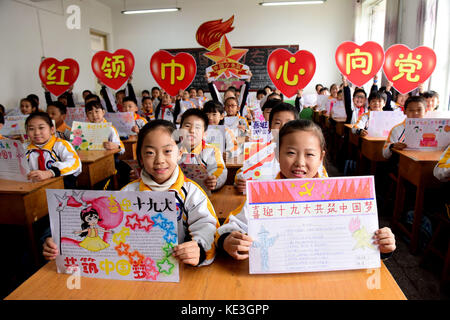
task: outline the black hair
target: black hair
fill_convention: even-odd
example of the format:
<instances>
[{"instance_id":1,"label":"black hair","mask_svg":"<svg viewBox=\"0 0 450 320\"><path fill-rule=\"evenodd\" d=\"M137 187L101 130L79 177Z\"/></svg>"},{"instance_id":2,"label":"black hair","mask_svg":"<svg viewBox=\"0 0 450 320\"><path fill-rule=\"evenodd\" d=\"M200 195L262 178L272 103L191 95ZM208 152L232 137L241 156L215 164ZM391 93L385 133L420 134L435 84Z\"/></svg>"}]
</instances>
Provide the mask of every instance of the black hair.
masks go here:
<instances>
[{"instance_id":1,"label":"black hair","mask_svg":"<svg viewBox=\"0 0 450 320\"><path fill-rule=\"evenodd\" d=\"M189 87L187 91L189 92L189 91L193 90L197 91L198 90L194 87L190 87L190 89Z\"/></svg>"},{"instance_id":2,"label":"black hair","mask_svg":"<svg viewBox=\"0 0 450 320\"><path fill-rule=\"evenodd\" d=\"M59 109L60 113L63 115L67 113L67 108L62 102L58 101L53 101L47 105L47 110L49 106L53 106Z\"/></svg>"},{"instance_id":3,"label":"black hair","mask_svg":"<svg viewBox=\"0 0 450 320\"><path fill-rule=\"evenodd\" d=\"M258 89L260 90L257 90L256 97L260 94L264 94L262 95L266 96L266 91L262 89Z\"/></svg>"},{"instance_id":4,"label":"black hair","mask_svg":"<svg viewBox=\"0 0 450 320\"><path fill-rule=\"evenodd\" d=\"M87 89L82 91L82 95L84 95L84 93L89 92L87 93L91 94L93 93L89 90Z\"/></svg>"},{"instance_id":5,"label":"black hair","mask_svg":"<svg viewBox=\"0 0 450 320\"><path fill-rule=\"evenodd\" d=\"M172 136L175 131L177 130L175 125L174 123L167 120L159 119L155 119L157 120L152 120L150 121L141 128L138 134L136 151L138 163L142 169L143 165L141 161L141 151L144 139L149 133L158 128L161 127L164 129ZM176 141L177 145L180 141Z\"/></svg>"},{"instance_id":6,"label":"black hair","mask_svg":"<svg viewBox=\"0 0 450 320\"><path fill-rule=\"evenodd\" d=\"M98 217L98 221L102 221L103 220L99 218L99 214L96 209L92 208L94 207L90 207L85 209L80 212L80 217L83 222L81 225L81 229L83 230L89 227L89 223L86 220L87 217L96 215ZM80 237L85 237L87 234L88 236L88 231L86 231L79 234Z\"/></svg>"},{"instance_id":7,"label":"black hair","mask_svg":"<svg viewBox=\"0 0 450 320\"><path fill-rule=\"evenodd\" d=\"M91 94L93 93L89 94L85 97L85 101L91 100L92 99L96 99L93 101L96 101L100 103L101 101L99 96L95 94Z\"/></svg>"},{"instance_id":8,"label":"black hair","mask_svg":"<svg viewBox=\"0 0 450 320\"><path fill-rule=\"evenodd\" d=\"M157 90L160 91L160 88L155 86L156 87L152 87L151 91Z\"/></svg>"},{"instance_id":9,"label":"black hair","mask_svg":"<svg viewBox=\"0 0 450 320\"><path fill-rule=\"evenodd\" d=\"M323 85L319 83L320 84L316 84L315 87L316 92L317 90L317 89L319 86L323 88Z\"/></svg>"},{"instance_id":10,"label":"black hair","mask_svg":"<svg viewBox=\"0 0 450 320\"><path fill-rule=\"evenodd\" d=\"M282 143L283 137L291 133L298 131L310 131L315 133L319 140L322 152L326 150L326 144L324 136L321 128L317 124L310 120L306 119L298 119L287 122L280 130L279 133L279 140L278 147L280 150Z\"/></svg>"},{"instance_id":11,"label":"black hair","mask_svg":"<svg viewBox=\"0 0 450 320\"><path fill-rule=\"evenodd\" d=\"M0 114L4 115L5 113L5 108L1 103L0 105Z\"/></svg>"},{"instance_id":12,"label":"black hair","mask_svg":"<svg viewBox=\"0 0 450 320\"><path fill-rule=\"evenodd\" d=\"M39 103L39 97L35 94L29 94L26 98L30 100L34 100L36 103L37 106Z\"/></svg>"},{"instance_id":13,"label":"black hair","mask_svg":"<svg viewBox=\"0 0 450 320\"><path fill-rule=\"evenodd\" d=\"M275 115L277 113L285 111L293 113L294 119L298 119L298 113L294 107L291 104L283 102L279 102L281 103L276 104L272 109L269 116L269 128L273 127L272 126L272 122Z\"/></svg>"},{"instance_id":14,"label":"black hair","mask_svg":"<svg viewBox=\"0 0 450 320\"><path fill-rule=\"evenodd\" d=\"M273 108L278 105L284 102L281 101L283 100L278 99L274 98L276 99L267 99L261 108L262 112L263 111L267 108Z\"/></svg>"},{"instance_id":15,"label":"black hair","mask_svg":"<svg viewBox=\"0 0 450 320\"><path fill-rule=\"evenodd\" d=\"M262 89L265 90L267 88L271 90L272 91L273 91L271 87L272 86L267 85Z\"/></svg>"},{"instance_id":16,"label":"black hair","mask_svg":"<svg viewBox=\"0 0 450 320\"><path fill-rule=\"evenodd\" d=\"M319 94L320 94L324 91L330 91L327 87L323 87L319 90Z\"/></svg>"},{"instance_id":17,"label":"black hair","mask_svg":"<svg viewBox=\"0 0 450 320\"><path fill-rule=\"evenodd\" d=\"M387 99L387 98L386 94L382 92L376 91L374 91L370 93L370 94L368 99L369 105L372 100L377 100L382 99L385 103Z\"/></svg>"},{"instance_id":18,"label":"black hair","mask_svg":"<svg viewBox=\"0 0 450 320\"><path fill-rule=\"evenodd\" d=\"M0 124L4 124L5 123L4 116L1 112L0 114Z\"/></svg>"},{"instance_id":19,"label":"black hair","mask_svg":"<svg viewBox=\"0 0 450 320\"><path fill-rule=\"evenodd\" d=\"M213 113L218 112L221 114L223 114L225 112L223 104L217 101L212 100L208 100L203 106L203 111L206 113Z\"/></svg>"},{"instance_id":20,"label":"black hair","mask_svg":"<svg viewBox=\"0 0 450 320\"><path fill-rule=\"evenodd\" d=\"M427 91L423 93L423 97L426 98L435 98L439 99L439 95L436 91L430 90L431 91Z\"/></svg>"},{"instance_id":21,"label":"black hair","mask_svg":"<svg viewBox=\"0 0 450 320\"><path fill-rule=\"evenodd\" d=\"M364 89L360 88L357 88L354 90L353 97L355 97L357 93L361 93L360 92L364 94L364 95L366 99L367 95Z\"/></svg>"},{"instance_id":22,"label":"black hair","mask_svg":"<svg viewBox=\"0 0 450 320\"><path fill-rule=\"evenodd\" d=\"M32 108L32 113L36 112L37 110L38 112L38 106L35 100L27 98L22 98L20 101L21 104L24 101L29 102L31 104Z\"/></svg>"},{"instance_id":23,"label":"black hair","mask_svg":"<svg viewBox=\"0 0 450 320\"><path fill-rule=\"evenodd\" d=\"M87 113L89 111L93 110L94 108L99 109L104 109L102 105L99 101L89 101L85 106L85 112Z\"/></svg>"},{"instance_id":24,"label":"black hair","mask_svg":"<svg viewBox=\"0 0 450 320\"><path fill-rule=\"evenodd\" d=\"M45 121L50 127L51 129L54 125L53 122L48 114L49 113L37 111L31 114L26 118L25 125L26 130L28 127L29 122L35 118L39 118Z\"/></svg>"},{"instance_id":25,"label":"black hair","mask_svg":"<svg viewBox=\"0 0 450 320\"><path fill-rule=\"evenodd\" d=\"M148 93L146 94L150 94L149 90L146 89L142 91L141 94Z\"/></svg>"},{"instance_id":26,"label":"black hair","mask_svg":"<svg viewBox=\"0 0 450 320\"><path fill-rule=\"evenodd\" d=\"M141 99L142 104L145 100L151 100L153 103L153 100L151 96L146 96L142 97L142 101Z\"/></svg>"},{"instance_id":27,"label":"black hair","mask_svg":"<svg viewBox=\"0 0 450 320\"><path fill-rule=\"evenodd\" d=\"M401 94L401 93L396 90L395 89L394 102L397 102L398 98ZM411 97L411 93L410 92L406 94L408 97Z\"/></svg>"},{"instance_id":28,"label":"black hair","mask_svg":"<svg viewBox=\"0 0 450 320\"><path fill-rule=\"evenodd\" d=\"M238 89L234 86L229 86L226 91L231 91L236 92L237 90Z\"/></svg>"},{"instance_id":29,"label":"black hair","mask_svg":"<svg viewBox=\"0 0 450 320\"><path fill-rule=\"evenodd\" d=\"M199 109L193 108L187 110L182 114L180 122L180 127L181 127L186 119L191 116L195 116L203 120L204 124L204 131L207 131L208 125L208 121L209 123L208 117L204 111Z\"/></svg>"},{"instance_id":30,"label":"black hair","mask_svg":"<svg viewBox=\"0 0 450 320\"><path fill-rule=\"evenodd\" d=\"M282 95L275 92L273 92L267 96L267 100L265 101L274 100L272 99L277 99L279 98L275 98L273 97L278 96L281 98L278 100L282 101L283 100L283 96Z\"/></svg>"},{"instance_id":31,"label":"black hair","mask_svg":"<svg viewBox=\"0 0 450 320\"><path fill-rule=\"evenodd\" d=\"M124 94L125 96L126 93L124 89L120 89L122 90L117 91L115 95L117 96L119 94Z\"/></svg>"},{"instance_id":32,"label":"black hair","mask_svg":"<svg viewBox=\"0 0 450 320\"><path fill-rule=\"evenodd\" d=\"M427 102L425 98L426 97L420 96L412 96L408 97L404 104L404 109L406 112L407 106L407 105L413 102L420 103L422 103L425 109L427 108Z\"/></svg>"},{"instance_id":33,"label":"black hair","mask_svg":"<svg viewBox=\"0 0 450 320\"><path fill-rule=\"evenodd\" d=\"M227 101L231 100L235 100L237 104L239 104L238 100L235 96L231 96L231 97L226 98L224 102L224 106L226 105Z\"/></svg>"},{"instance_id":34,"label":"black hair","mask_svg":"<svg viewBox=\"0 0 450 320\"><path fill-rule=\"evenodd\" d=\"M123 98L122 103L123 104L128 101L130 101L134 103L135 103L136 107L137 106L137 102L136 98L135 98L131 96L127 96Z\"/></svg>"}]
</instances>

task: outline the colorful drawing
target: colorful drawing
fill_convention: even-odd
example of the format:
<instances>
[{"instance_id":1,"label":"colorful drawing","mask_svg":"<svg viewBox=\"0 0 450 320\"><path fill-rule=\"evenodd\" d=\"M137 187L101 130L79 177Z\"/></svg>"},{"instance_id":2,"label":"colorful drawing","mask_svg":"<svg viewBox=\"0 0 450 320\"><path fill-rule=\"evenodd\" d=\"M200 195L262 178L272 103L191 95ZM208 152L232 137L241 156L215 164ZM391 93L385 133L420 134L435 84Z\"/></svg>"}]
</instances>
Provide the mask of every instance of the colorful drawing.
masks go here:
<instances>
[{"instance_id":1,"label":"colorful drawing","mask_svg":"<svg viewBox=\"0 0 450 320\"><path fill-rule=\"evenodd\" d=\"M70 141L74 147L75 151L82 150L104 150L103 142L107 141L110 133L111 123L92 123L73 121L72 128L72 132L70 137Z\"/></svg>"},{"instance_id":2,"label":"colorful drawing","mask_svg":"<svg viewBox=\"0 0 450 320\"><path fill-rule=\"evenodd\" d=\"M111 122L112 126L117 129L118 133L120 137L125 137L131 135L136 135L136 133L132 132L132 129L135 124L134 117L134 113L132 112L121 112L111 113L107 112L104 117L106 121Z\"/></svg>"},{"instance_id":3,"label":"colorful drawing","mask_svg":"<svg viewBox=\"0 0 450 320\"><path fill-rule=\"evenodd\" d=\"M434 118L425 118L419 119L409 118L405 120L405 143L408 149L439 150L445 149L450 142L450 119Z\"/></svg>"},{"instance_id":4,"label":"colorful drawing","mask_svg":"<svg viewBox=\"0 0 450 320\"><path fill-rule=\"evenodd\" d=\"M88 122L88 120L86 116L85 108L83 107L77 107L73 108L67 108L66 116L65 120L66 124L70 127L72 127L73 121L84 122Z\"/></svg>"},{"instance_id":5,"label":"colorful drawing","mask_svg":"<svg viewBox=\"0 0 450 320\"><path fill-rule=\"evenodd\" d=\"M2 139L0 142L0 178L3 179L9 180L26 182L28 180L27 176L30 170L26 156L26 150L23 144L16 140Z\"/></svg>"},{"instance_id":6,"label":"colorful drawing","mask_svg":"<svg viewBox=\"0 0 450 320\"><path fill-rule=\"evenodd\" d=\"M29 116L25 115L20 115L18 116L6 116L5 118L5 122L3 126L0 130L0 134L7 137L10 136L26 135L25 124L26 118Z\"/></svg>"},{"instance_id":7,"label":"colorful drawing","mask_svg":"<svg viewBox=\"0 0 450 320\"><path fill-rule=\"evenodd\" d=\"M360 219L357 217L351 219L349 225L349 230L352 234L353 237L356 241L356 243L352 250L361 249L365 249L366 247L370 249L374 249L374 247L371 242L372 242L372 237L367 231L365 227L360 225L361 224Z\"/></svg>"},{"instance_id":8,"label":"colorful drawing","mask_svg":"<svg viewBox=\"0 0 450 320\"><path fill-rule=\"evenodd\" d=\"M79 267L82 276L102 278L144 281L164 281L175 282L179 281L179 266L177 261L171 254L173 249L178 243L177 217L178 213L175 196L169 192L124 192L102 191L52 190L47 190L47 195L52 233L61 255L56 257L58 272L67 272L70 268Z\"/></svg>"},{"instance_id":9,"label":"colorful drawing","mask_svg":"<svg viewBox=\"0 0 450 320\"><path fill-rule=\"evenodd\" d=\"M373 137L388 137L390 130L396 125L404 121L406 116L403 112L399 111L370 111L369 121L368 126L368 136Z\"/></svg>"}]
</instances>

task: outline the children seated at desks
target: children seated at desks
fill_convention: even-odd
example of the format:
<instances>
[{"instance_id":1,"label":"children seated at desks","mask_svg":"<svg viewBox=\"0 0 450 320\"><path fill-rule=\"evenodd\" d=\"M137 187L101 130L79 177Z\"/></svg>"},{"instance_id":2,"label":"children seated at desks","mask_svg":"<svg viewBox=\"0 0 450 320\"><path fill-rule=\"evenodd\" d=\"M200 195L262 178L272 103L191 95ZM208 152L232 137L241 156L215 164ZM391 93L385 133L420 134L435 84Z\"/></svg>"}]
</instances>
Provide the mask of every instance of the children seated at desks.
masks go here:
<instances>
[{"instance_id":1,"label":"children seated at desks","mask_svg":"<svg viewBox=\"0 0 450 320\"><path fill-rule=\"evenodd\" d=\"M343 87L343 97L346 114L346 119L345 124L355 124L358 119L365 113L368 111L366 105L367 95L364 89L360 88L356 88L353 93L353 100L351 97L351 92L346 77L342 75Z\"/></svg>"},{"instance_id":2,"label":"children seated at desks","mask_svg":"<svg viewBox=\"0 0 450 320\"><path fill-rule=\"evenodd\" d=\"M41 181L55 177L64 176L64 185L66 189L74 189L76 186L76 178L81 172L81 160L71 144L65 140L54 136L55 129L52 121L47 113L37 112L31 115L26 119L25 126L30 142L25 144L27 160L31 170L28 175L28 179L34 182Z\"/></svg>"},{"instance_id":3,"label":"children seated at desks","mask_svg":"<svg viewBox=\"0 0 450 320\"><path fill-rule=\"evenodd\" d=\"M7 116L30 115L29 114L36 112L37 110L38 112L36 104L31 100L27 98L24 98L20 100L19 109L14 109L7 113Z\"/></svg>"},{"instance_id":4,"label":"children seated at desks","mask_svg":"<svg viewBox=\"0 0 450 320\"><path fill-rule=\"evenodd\" d=\"M70 139L71 132L71 128L65 123L65 119L67 111L67 107L59 101L50 103L47 107L47 112L50 118L55 121L56 129L56 136L61 139L68 140Z\"/></svg>"},{"instance_id":5,"label":"children seated at desks","mask_svg":"<svg viewBox=\"0 0 450 320\"><path fill-rule=\"evenodd\" d=\"M176 128L173 123L165 120L158 119L150 122L144 126L138 135L137 149L138 161L141 168L141 177L125 186L121 191L170 191L176 193L178 213L178 234L179 244L173 248L173 255L182 263L197 266L204 266L213 262L215 254L214 236L219 223L212 205L204 191L193 181L185 177L177 163L181 156L177 143L173 138ZM46 238L43 248L43 255L48 260L53 260L60 253L52 238Z\"/></svg>"},{"instance_id":6,"label":"children seated at desks","mask_svg":"<svg viewBox=\"0 0 450 320\"><path fill-rule=\"evenodd\" d=\"M389 159L392 155L392 149L402 150L408 146L404 143L405 137L405 120L392 128L385 143L383 147L383 154L384 158ZM404 107L405 113L407 118L425 118L427 103L425 98L421 96L410 96L405 102Z\"/></svg>"},{"instance_id":7,"label":"children seated at desks","mask_svg":"<svg viewBox=\"0 0 450 320\"><path fill-rule=\"evenodd\" d=\"M441 156L438 162L434 168L433 171L434 176L442 182L446 182L450 181L450 144L444 151Z\"/></svg>"},{"instance_id":8,"label":"children seated at desks","mask_svg":"<svg viewBox=\"0 0 450 320\"><path fill-rule=\"evenodd\" d=\"M135 125L132 127L132 131L136 133L138 133L141 128L147 123L147 120L138 114L138 110L137 101L131 97L125 97L123 100L123 112L133 112L134 116Z\"/></svg>"},{"instance_id":9,"label":"children seated at desks","mask_svg":"<svg viewBox=\"0 0 450 320\"><path fill-rule=\"evenodd\" d=\"M180 100L181 98L177 96L175 103L172 103L171 98L167 93L163 93L161 99L161 100L156 108L155 113L156 120L157 119L159 119L171 121L171 122L176 123L177 118L180 113L181 108L180 105Z\"/></svg>"},{"instance_id":10,"label":"children seated at desks","mask_svg":"<svg viewBox=\"0 0 450 320\"><path fill-rule=\"evenodd\" d=\"M360 116L356 123L353 125L352 132L363 137L368 135L367 128L368 130L369 119L370 115L370 111L382 111L385 104L386 99L386 95L377 91L372 91L368 98L369 104L369 111Z\"/></svg>"},{"instance_id":11,"label":"children seated at desks","mask_svg":"<svg viewBox=\"0 0 450 320\"><path fill-rule=\"evenodd\" d=\"M320 177L319 169L325 157L325 139L319 126L309 120L295 120L287 123L282 127L279 133L279 143L277 155L280 166L280 172L275 179L281 179L316 178ZM222 249L235 259L242 260L249 258L249 249L252 244L252 238L247 235L248 230L247 207L244 202L241 206L231 212L223 224L218 229L216 235L216 243L218 248ZM392 253L395 249L395 237L389 228L385 227L376 231L373 237L373 244L377 244L382 255Z\"/></svg>"},{"instance_id":12,"label":"children seated at desks","mask_svg":"<svg viewBox=\"0 0 450 320\"><path fill-rule=\"evenodd\" d=\"M223 160L222 153L217 147L205 143L205 133L208 127L208 117L204 111L194 108L186 111L181 117L180 128L187 131L182 137L188 141L182 141L183 146L181 150L183 153L179 163L192 164L201 164L205 166L209 176L204 181L206 187L210 190L215 190L219 189L225 184L227 177L227 169Z\"/></svg>"},{"instance_id":13,"label":"children seated at desks","mask_svg":"<svg viewBox=\"0 0 450 320\"><path fill-rule=\"evenodd\" d=\"M147 121L147 122L155 119L155 116L153 110L153 101L151 97L149 96L144 96L142 99L142 103L141 114Z\"/></svg>"}]
</instances>

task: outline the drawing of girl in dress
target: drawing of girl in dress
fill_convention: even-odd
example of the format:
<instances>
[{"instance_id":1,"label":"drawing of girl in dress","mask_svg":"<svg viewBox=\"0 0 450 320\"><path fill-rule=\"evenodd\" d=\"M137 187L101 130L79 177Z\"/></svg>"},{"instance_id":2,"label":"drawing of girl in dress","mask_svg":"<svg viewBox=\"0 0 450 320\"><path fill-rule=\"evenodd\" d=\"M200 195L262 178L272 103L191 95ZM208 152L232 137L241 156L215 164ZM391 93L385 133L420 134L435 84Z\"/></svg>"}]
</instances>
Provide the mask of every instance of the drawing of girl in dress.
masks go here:
<instances>
[{"instance_id":1,"label":"drawing of girl in dress","mask_svg":"<svg viewBox=\"0 0 450 320\"><path fill-rule=\"evenodd\" d=\"M85 237L85 239L79 243L79 246L84 248L90 251L99 251L109 247L109 244L103 241L99 236L99 231L108 232L114 233L113 230L106 230L98 225L98 222L102 220L99 217L98 211L91 207L89 207L81 211L80 217L83 222L81 225L82 230L78 231L74 231L74 234L77 234L81 237Z\"/></svg>"}]
</instances>

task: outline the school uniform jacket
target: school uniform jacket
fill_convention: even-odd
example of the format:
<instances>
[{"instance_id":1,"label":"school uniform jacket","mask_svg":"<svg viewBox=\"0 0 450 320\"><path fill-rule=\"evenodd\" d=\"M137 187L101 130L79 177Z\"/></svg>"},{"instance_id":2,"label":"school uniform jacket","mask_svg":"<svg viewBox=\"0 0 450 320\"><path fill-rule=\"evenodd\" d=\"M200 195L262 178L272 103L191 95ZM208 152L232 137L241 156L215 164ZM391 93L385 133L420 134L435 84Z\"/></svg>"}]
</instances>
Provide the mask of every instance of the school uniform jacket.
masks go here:
<instances>
[{"instance_id":1,"label":"school uniform jacket","mask_svg":"<svg viewBox=\"0 0 450 320\"><path fill-rule=\"evenodd\" d=\"M238 231L244 234L248 233L247 206L247 198L241 205L230 213L222 225L218 228L215 236L216 246L219 248L223 248L223 241L226 236L225 235L234 231ZM324 178L328 177L325 171L323 165L321 169L320 166L316 178ZM277 179L281 179L281 172L274 178Z\"/></svg>"},{"instance_id":2,"label":"school uniform jacket","mask_svg":"<svg viewBox=\"0 0 450 320\"><path fill-rule=\"evenodd\" d=\"M355 134L359 133L358 132L358 130L367 130L369 121L370 113L371 112L366 112L360 116L354 125L353 124L352 131Z\"/></svg>"},{"instance_id":3,"label":"school uniform jacket","mask_svg":"<svg viewBox=\"0 0 450 320\"><path fill-rule=\"evenodd\" d=\"M63 123L57 128L56 129L56 136L59 138L66 140L70 140L71 131L71 127L69 127L63 120Z\"/></svg>"},{"instance_id":4,"label":"school uniform jacket","mask_svg":"<svg viewBox=\"0 0 450 320\"><path fill-rule=\"evenodd\" d=\"M184 163L201 164L205 166L209 176L214 175L217 179L217 184L215 190L219 189L225 184L227 177L227 169L224 162L221 152L218 148L210 144L200 144L189 153L185 149L179 163ZM201 163L197 163L197 157L193 157L190 155L198 155L200 159Z\"/></svg>"},{"instance_id":5,"label":"school uniform jacket","mask_svg":"<svg viewBox=\"0 0 450 320\"><path fill-rule=\"evenodd\" d=\"M405 123L406 119L404 121L397 125L392 128L384 145L382 151L384 158L388 159L392 156L392 152L390 148L391 145L398 142L404 142L405 138Z\"/></svg>"},{"instance_id":6,"label":"school uniform jacket","mask_svg":"<svg viewBox=\"0 0 450 320\"><path fill-rule=\"evenodd\" d=\"M136 126L140 129L138 130L142 129L143 126L148 122L145 118L140 116L140 115L136 113L135 112L134 117L135 122Z\"/></svg>"},{"instance_id":7,"label":"school uniform jacket","mask_svg":"<svg viewBox=\"0 0 450 320\"><path fill-rule=\"evenodd\" d=\"M179 170L178 177L175 183L169 188L168 192L174 192L177 200L178 216L178 235L179 243L192 240L195 240L204 251L206 257L198 266L208 265L213 262L215 255L214 235L219 225L219 223L213 207L206 193L193 181L185 177L179 166L176 170ZM141 178L126 185L121 191L152 191L151 188L144 184Z\"/></svg>"},{"instance_id":8,"label":"school uniform jacket","mask_svg":"<svg viewBox=\"0 0 450 320\"><path fill-rule=\"evenodd\" d=\"M435 167L433 171L434 176L441 181L445 182L449 179L450 175L450 144L443 153L440 159Z\"/></svg>"},{"instance_id":9,"label":"school uniform jacket","mask_svg":"<svg viewBox=\"0 0 450 320\"><path fill-rule=\"evenodd\" d=\"M39 154L38 149L44 150L45 168L54 172L56 177L70 175L78 176L82 170L81 160L71 144L71 143L63 139L52 136L46 144L40 147L37 146L32 143L26 143L25 147L27 151L26 156L31 170L39 170L38 161Z\"/></svg>"}]
</instances>

